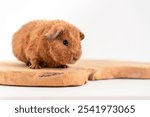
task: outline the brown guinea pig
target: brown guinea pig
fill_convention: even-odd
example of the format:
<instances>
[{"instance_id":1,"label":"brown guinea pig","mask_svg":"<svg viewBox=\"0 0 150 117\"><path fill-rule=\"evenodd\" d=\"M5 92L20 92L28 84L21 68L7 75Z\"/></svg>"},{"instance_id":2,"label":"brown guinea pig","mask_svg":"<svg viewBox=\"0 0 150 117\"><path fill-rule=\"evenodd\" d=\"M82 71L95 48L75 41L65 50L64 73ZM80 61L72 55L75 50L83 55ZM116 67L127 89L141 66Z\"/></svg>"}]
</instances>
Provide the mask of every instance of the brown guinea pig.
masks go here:
<instances>
[{"instance_id":1,"label":"brown guinea pig","mask_svg":"<svg viewBox=\"0 0 150 117\"><path fill-rule=\"evenodd\" d=\"M13 36L12 44L13 50L14 55L21 61L26 63L26 65L30 66L30 68L34 69L38 69L42 67L60 68L64 68L68 66L65 64L72 64L76 62L80 57L82 52L81 49L81 45L80 41L84 39L84 35L79 29L65 21L61 20L49 20L51 21L45 20L36 20L28 23L22 26Z\"/></svg>"}]
</instances>

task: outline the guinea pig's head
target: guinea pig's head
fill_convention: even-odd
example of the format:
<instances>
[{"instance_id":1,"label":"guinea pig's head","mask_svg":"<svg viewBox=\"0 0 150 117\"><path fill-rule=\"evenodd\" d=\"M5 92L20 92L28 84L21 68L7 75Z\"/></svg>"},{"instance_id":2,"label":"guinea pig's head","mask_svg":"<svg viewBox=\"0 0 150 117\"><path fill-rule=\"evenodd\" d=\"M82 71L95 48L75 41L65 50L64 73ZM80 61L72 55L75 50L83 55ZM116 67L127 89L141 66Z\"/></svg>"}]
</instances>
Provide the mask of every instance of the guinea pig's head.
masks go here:
<instances>
[{"instance_id":1,"label":"guinea pig's head","mask_svg":"<svg viewBox=\"0 0 150 117\"><path fill-rule=\"evenodd\" d=\"M81 46L81 40L85 39L84 38L84 34L78 29L72 25L67 23L61 24L61 23L57 25L53 25L48 31L45 35L48 42L49 53L52 57L53 60L61 64L72 64L76 62L80 57L82 53Z\"/></svg>"}]
</instances>

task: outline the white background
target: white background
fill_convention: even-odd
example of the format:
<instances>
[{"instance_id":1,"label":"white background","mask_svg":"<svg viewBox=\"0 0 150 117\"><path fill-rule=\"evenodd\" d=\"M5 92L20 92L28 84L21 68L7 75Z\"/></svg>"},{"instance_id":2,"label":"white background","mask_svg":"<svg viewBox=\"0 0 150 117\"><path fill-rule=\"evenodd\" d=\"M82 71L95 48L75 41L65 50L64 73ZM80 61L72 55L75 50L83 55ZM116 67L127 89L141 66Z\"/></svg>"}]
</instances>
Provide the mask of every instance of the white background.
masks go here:
<instances>
[{"instance_id":1,"label":"white background","mask_svg":"<svg viewBox=\"0 0 150 117\"><path fill-rule=\"evenodd\" d=\"M11 43L13 33L18 30L21 25L31 20L38 19L63 19L75 25L81 29L85 33L86 39L82 42L83 48L83 54L82 58L87 59L109 59L130 60L143 61L150 62L150 4L150 0L0 0L0 51L1 55L0 56L0 60L6 60L10 59L11 60L15 59L12 54Z\"/></svg>"},{"instance_id":2,"label":"white background","mask_svg":"<svg viewBox=\"0 0 150 117\"><path fill-rule=\"evenodd\" d=\"M150 62L150 0L0 0L0 61L5 60L14 60L11 47L11 38L14 32L18 30L21 25L31 20L38 19L63 19L75 25L81 29L85 34L86 38L82 41L83 49L83 54L82 58L87 59L107 59L130 60ZM21 97L19 98L27 97L31 98L32 97L45 98L54 97L94 97L125 96L131 96L135 97L140 96L150 96L150 80L127 80L108 80L93 82L80 87L54 88L41 88L14 87L0 86L0 97Z\"/></svg>"}]
</instances>

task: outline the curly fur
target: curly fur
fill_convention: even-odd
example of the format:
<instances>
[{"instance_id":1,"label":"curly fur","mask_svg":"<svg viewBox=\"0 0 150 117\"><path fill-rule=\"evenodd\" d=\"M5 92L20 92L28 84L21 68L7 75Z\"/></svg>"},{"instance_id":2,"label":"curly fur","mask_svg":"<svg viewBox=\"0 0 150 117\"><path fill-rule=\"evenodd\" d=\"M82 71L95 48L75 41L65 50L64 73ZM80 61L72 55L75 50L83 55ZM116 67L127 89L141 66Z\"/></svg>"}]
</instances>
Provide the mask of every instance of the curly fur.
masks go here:
<instances>
[{"instance_id":1,"label":"curly fur","mask_svg":"<svg viewBox=\"0 0 150 117\"><path fill-rule=\"evenodd\" d=\"M76 62L80 57L82 52L81 50L81 46L80 41L84 38L84 34L77 28L71 24L62 20L35 20L37 21L32 21L22 26L13 36L12 44L13 50L14 55L21 61L25 63L31 67L29 68L37 69L43 67L67 67L66 63L67 64L71 64ZM68 45L63 45L64 40L68 40Z\"/></svg>"}]
</instances>

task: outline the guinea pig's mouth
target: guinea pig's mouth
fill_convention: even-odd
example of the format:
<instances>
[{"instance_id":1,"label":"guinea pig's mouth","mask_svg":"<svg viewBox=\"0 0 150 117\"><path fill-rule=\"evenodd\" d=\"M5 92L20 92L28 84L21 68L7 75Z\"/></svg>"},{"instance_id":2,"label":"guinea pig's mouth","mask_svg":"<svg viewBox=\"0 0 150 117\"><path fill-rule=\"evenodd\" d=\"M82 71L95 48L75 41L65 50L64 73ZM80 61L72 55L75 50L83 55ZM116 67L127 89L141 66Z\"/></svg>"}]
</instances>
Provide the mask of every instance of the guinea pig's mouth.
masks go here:
<instances>
[{"instance_id":1,"label":"guinea pig's mouth","mask_svg":"<svg viewBox=\"0 0 150 117\"><path fill-rule=\"evenodd\" d=\"M76 62L79 58L73 57L72 58L70 61L70 64L75 64Z\"/></svg>"},{"instance_id":2,"label":"guinea pig's mouth","mask_svg":"<svg viewBox=\"0 0 150 117\"><path fill-rule=\"evenodd\" d=\"M76 58L78 57L71 57L71 58L67 60L69 61L61 61L56 59L54 60L61 64L75 64L77 60L79 60L80 57Z\"/></svg>"},{"instance_id":3,"label":"guinea pig's mouth","mask_svg":"<svg viewBox=\"0 0 150 117\"><path fill-rule=\"evenodd\" d=\"M73 60L69 63L71 64L75 64L76 62L77 61Z\"/></svg>"}]
</instances>

